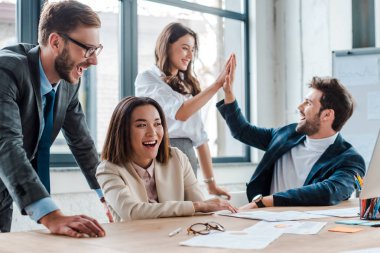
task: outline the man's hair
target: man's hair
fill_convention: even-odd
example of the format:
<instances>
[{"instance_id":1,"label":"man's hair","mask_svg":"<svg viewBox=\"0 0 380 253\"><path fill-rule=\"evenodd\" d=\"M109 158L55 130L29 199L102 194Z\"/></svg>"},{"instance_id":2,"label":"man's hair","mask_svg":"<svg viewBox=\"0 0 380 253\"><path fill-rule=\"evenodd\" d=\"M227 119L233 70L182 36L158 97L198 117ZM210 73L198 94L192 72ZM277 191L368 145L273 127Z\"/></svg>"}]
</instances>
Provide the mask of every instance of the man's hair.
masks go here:
<instances>
[{"instance_id":1,"label":"man's hair","mask_svg":"<svg viewBox=\"0 0 380 253\"><path fill-rule=\"evenodd\" d=\"M38 33L38 40L39 44L45 46L47 45L50 34L54 32L59 33L68 34L76 29L81 26L86 27L94 27L98 28L102 25L99 17L89 6L73 0L66 0L68 1L52 2L46 2L42 10L40 17Z\"/></svg>"},{"instance_id":2,"label":"man's hair","mask_svg":"<svg viewBox=\"0 0 380 253\"><path fill-rule=\"evenodd\" d=\"M313 88L322 92L322 96L320 100L321 106L320 112L326 109L330 109L334 110L335 118L333 122L332 127L335 131L340 131L345 123L351 116L353 112L355 103L352 96L349 92L338 79L327 77L322 78L320 77L314 77L309 85L310 88Z\"/></svg>"},{"instance_id":3,"label":"man's hair","mask_svg":"<svg viewBox=\"0 0 380 253\"><path fill-rule=\"evenodd\" d=\"M161 122L164 132L164 134L158 150L158 153L156 158L158 162L165 164L168 162L170 156L169 141L166 122L164 112L158 103L153 99L146 97L136 97L130 96L121 100L113 112L110 122L101 156L101 160L106 160L121 166L128 162L132 162L133 153L132 144L131 128L132 124L131 120L133 111L139 106L150 105L154 106L157 110L160 116Z\"/></svg>"}]
</instances>

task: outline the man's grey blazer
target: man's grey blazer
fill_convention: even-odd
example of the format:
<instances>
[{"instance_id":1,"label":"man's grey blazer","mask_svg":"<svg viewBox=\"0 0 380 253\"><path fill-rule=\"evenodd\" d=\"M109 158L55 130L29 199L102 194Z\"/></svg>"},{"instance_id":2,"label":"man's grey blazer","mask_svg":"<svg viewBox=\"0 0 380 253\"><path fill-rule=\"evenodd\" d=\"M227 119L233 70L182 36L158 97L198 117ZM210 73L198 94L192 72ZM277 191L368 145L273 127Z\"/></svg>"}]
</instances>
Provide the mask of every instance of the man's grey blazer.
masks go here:
<instances>
[{"instance_id":1,"label":"man's grey blazer","mask_svg":"<svg viewBox=\"0 0 380 253\"><path fill-rule=\"evenodd\" d=\"M30 204L49 195L40 180L31 163L36 154L39 140L39 133L43 115L40 88L39 61L39 46L23 44L0 49L0 194L7 189L21 210ZM78 97L79 84L74 85L62 80L57 88L54 110L54 125L52 135L53 142L61 129L74 156L89 184L92 189L100 188L95 176L96 169L98 162L98 157L94 143L90 135Z\"/></svg>"}]
</instances>

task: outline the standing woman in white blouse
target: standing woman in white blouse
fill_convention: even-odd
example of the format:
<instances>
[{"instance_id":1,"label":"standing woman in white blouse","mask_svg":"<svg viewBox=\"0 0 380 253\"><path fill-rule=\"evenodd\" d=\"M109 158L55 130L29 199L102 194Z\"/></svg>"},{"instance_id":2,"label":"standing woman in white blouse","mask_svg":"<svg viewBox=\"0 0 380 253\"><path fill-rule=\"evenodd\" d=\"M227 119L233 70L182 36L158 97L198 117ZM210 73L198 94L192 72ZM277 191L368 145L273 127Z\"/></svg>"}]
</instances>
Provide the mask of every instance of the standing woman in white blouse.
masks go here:
<instances>
[{"instance_id":1,"label":"standing woman in white blouse","mask_svg":"<svg viewBox=\"0 0 380 253\"><path fill-rule=\"evenodd\" d=\"M201 168L210 194L223 195L230 199L229 193L217 186L213 173L212 162L208 141L207 133L205 132L200 110L217 92L223 85L227 78L233 78L236 64L235 56L232 54L226 63L221 73L214 83L201 92L199 82L193 72L193 59L198 51L198 39L196 33L189 28L179 23L171 23L166 26L157 39L155 50L155 56L156 64L149 69L139 74L136 79L135 84L135 90L136 96L143 96L150 97L156 100L164 110L166 117L171 146L177 147L187 155L196 176L197 160L193 146L197 150L199 162Z\"/></svg>"}]
</instances>

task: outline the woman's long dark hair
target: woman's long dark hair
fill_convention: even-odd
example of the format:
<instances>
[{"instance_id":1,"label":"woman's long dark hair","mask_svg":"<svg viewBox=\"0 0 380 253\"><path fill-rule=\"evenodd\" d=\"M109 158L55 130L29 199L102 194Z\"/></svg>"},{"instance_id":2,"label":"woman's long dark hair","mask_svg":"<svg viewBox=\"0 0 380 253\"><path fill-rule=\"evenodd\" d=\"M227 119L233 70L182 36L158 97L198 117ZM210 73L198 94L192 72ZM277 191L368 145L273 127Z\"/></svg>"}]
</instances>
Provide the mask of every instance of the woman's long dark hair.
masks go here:
<instances>
[{"instance_id":1,"label":"woman's long dark hair","mask_svg":"<svg viewBox=\"0 0 380 253\"><path fill-rule=\"evenodd\" d=\"M192 36L195 42L194 47L194 56L196 56L198 51L198 39L196 34L194 31L180 23L169 23L164 29L159 36L156 43L155 52L155 58L157 67L167 76L163 80L174 90L182 94L189 94L188 90L191 90L190 94L194 96L201 92L200 85L197 79L193 74L193 60L191 60L186 70L187 71L178 71L178 75L172 75L170 71L169 50L169 46L174 43L180 38L188 34Z\"/></svg>"},{"instance_id":2,"label":"woman's long dark hair","mask_svg":"<svg viewBox=\"0 0 380 253\"><path fill-rule=\"evenodd\" d=\"M138 106L151 105L155 107L160 115L162 127L163 127L164 133L161 143L159 147L157 156L156 158L158 162L166 164L168 162L170 155L169 142L166 122L164 112L158 103L153 99L146 97L136 97L130 96L121 100L115 109L112 115L106 137L104 146L101 155L101 160L106 160L121 166L126 163L132 161L133 151L131 144L133 136L130 135L132 125L131 118L133 112Z\"/></svg>"}]
</instances>

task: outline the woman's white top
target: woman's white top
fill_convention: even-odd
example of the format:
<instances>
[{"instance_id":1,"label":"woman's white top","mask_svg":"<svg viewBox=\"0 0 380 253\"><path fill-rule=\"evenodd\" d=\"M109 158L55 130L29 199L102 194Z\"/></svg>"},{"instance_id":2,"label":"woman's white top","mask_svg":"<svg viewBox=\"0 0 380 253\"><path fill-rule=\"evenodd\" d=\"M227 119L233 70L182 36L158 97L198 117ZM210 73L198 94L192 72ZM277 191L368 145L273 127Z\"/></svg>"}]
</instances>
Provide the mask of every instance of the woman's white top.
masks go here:
<instances>
[{"instance_id":1,"label":"woman's white top","mask_svg":"<svg viewBox=\"0 0 380 253\"><path fill-rule=\"evenodd\" d=\"M150 69L138 74L135 83L135 92L136 96L142 96L149 97L157 101L162 108L165 114L168 127L168 133L170 138L188 138L193 142L193 146L197 147L208 141L207 133L205 132L200 110L195 113L185 121L176 120L175 117L176 113L185 101L192 98L192 95L184 95L175 91L166 83L162 79L165 75L157 66L153 65Z\"/></svg>"}]
</instances>

